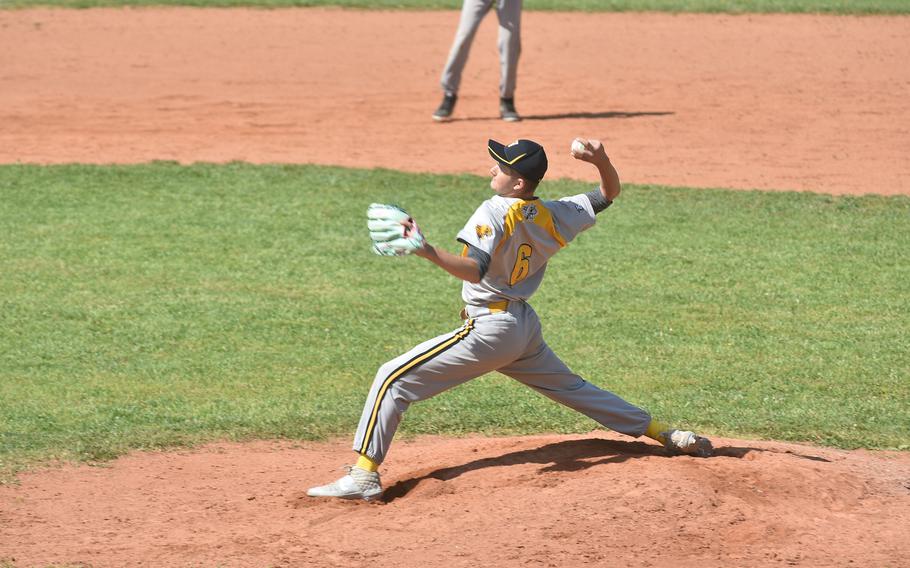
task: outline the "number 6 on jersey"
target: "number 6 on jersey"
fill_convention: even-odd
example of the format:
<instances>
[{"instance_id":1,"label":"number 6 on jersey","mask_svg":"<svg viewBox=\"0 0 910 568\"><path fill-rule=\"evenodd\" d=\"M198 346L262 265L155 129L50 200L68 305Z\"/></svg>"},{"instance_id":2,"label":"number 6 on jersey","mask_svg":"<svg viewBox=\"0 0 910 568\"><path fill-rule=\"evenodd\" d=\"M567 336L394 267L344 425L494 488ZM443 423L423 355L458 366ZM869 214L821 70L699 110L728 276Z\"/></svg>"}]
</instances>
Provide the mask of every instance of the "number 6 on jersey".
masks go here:
<instances>
[{"instance_id":1,"label":"number 6 on jersey","mask_svg":"<svg viewBox=\"0 0 910 568\"><path fill-rule=\"evenodd\" d=\"M529 274L530 257L533 251L531 246L525 243L519 246L517 250L517 256L516 261L511 273L510 280L510 285L513 286L528 276Z\"/></svg>"}]
</instances>

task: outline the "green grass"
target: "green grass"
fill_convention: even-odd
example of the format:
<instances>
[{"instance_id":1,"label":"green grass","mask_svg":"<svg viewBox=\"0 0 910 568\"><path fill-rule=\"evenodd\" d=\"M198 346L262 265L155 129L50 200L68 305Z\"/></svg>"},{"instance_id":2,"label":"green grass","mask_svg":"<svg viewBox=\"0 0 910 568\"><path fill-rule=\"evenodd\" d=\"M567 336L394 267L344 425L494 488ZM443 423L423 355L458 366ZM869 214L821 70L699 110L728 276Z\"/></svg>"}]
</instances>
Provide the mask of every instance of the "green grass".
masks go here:
<instances>
[{"instance_id":1,"label":"green grass","mask_svg":"<svg viewBox=\"0 0 910 568\"><path fill-rule=\"evenodd\" d=\"M910 14L910 3L906 0L525 0L525 10L581 11L594 12L651 11L670 12L744 13L820 13L843 14ZM266 8L332 6L360 9L460 9L461 0L0 0L0 7L15 8L42 6L53 6L79 8L106 6L174 6L229 7L246 6Z\"/></svg>"},{"instance_id":2,"label":"green grass","mask_svg":"<svg viewBox=\"0 0 910 568\"><path fill-rule=\"evenodd\" d=\"M132 167L0 165L0 475L52 460L104 460L129 451L226 439L281 438L310 440L352 433L377 365L423 340L459 327L460 283L420 258L378 258L369 252L363 212L371 201L397 201L417 216L431 240L457 250L453 237L477 204L489 196L486 179L470 176L434 176L310 166L196 165L157 163ZM806 441L846 448L904 448L910 417L910 264L910 199L640 187L629 187L597 225L553 260L543 287L533 299L552 347L580 374L667 419L720 435ZM583 432L595 424L496 374L411 407L402 434ZM589 185L555 180L544 184L544 198L585 191Z\"/></svg>"}]
</instances>

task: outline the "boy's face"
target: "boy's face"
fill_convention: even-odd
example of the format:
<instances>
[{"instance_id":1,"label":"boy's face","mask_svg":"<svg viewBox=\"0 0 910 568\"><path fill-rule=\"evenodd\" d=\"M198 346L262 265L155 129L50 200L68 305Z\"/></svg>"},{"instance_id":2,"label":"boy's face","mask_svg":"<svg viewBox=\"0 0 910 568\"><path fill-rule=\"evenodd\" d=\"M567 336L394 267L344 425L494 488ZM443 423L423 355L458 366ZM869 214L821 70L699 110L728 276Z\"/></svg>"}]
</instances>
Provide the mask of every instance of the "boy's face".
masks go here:
<instances>
[{"instance_id":1,"label":"boy's face","mask_svg":"<svg viewBox=\"0 0 910 568\"><path fill-rule=\"evenodd\" d=\"M521 192L520 183L520 177L511 169L496 162L490 169L490 173L492 177L490 184L491 189L500 196L506 197L514 195Z\"/></svg>"}]
</instances>

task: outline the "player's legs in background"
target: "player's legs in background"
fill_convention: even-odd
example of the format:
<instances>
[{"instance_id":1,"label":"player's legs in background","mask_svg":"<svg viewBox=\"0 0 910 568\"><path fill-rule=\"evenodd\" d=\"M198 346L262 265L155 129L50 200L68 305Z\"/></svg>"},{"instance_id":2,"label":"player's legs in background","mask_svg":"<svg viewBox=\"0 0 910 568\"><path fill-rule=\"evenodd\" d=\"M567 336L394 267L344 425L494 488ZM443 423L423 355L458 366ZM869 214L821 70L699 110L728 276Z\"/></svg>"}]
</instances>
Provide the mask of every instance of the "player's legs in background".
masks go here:
<instances>
[{"instance_id":1,"label":"player's legs in background","mask_svg":"<svg viewBox=\"0 0 910 568\"><path fill-rule=\"evenodd\" d=\"M459 89L463 70L467 61L471 46L477 30L483 18L492 5L492 0L464 0L459 24L441 79L441 87L445 93L457 94Z\"/></svg>"},{"instance_id":2,"label":"player's legs in background","mask_svg":"<svg viewBox=\"0 0 910 568\"><path fill-rule=\"evenodd\" d=\"M501 76L500 85L500 99L513 100L517 81L517 71L519 58L521 50L521 39L520 35L521 23L522 0L495 0L499 24L498 39L498 47L500 55Z\"/></svg>"}]
</instances>

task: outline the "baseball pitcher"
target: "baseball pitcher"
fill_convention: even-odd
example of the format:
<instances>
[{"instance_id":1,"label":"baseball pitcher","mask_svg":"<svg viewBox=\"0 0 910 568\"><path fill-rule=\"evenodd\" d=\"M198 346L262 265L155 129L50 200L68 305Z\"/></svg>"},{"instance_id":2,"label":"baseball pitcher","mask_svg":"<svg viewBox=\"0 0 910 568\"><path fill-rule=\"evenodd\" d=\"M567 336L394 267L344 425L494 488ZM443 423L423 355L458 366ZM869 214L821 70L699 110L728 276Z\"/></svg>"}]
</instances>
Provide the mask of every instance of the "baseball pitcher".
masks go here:
<instances>
[{"instance_id":1,"label":"baseball pitcher","mask_svg":"<svg viewBox=\"0 0 910 568\"><path fill-rule=\"evenodd\" d=\"M378 468L387 455L400 420L410 405L492 371L498 371L589 417L605 427L635 437L645 435L663 444L671 452L707 457L714 451L709 440L689 431L674 429L653 419L648 412L588 382L570 370L545 342L538 317L528 301L541 284L549 258L567 246L579 233L593 226L597 216L609 207L621 192L619 177L600 140L575 139L571 152L576 159L594 164L600 175L600 187L585 193L547 202L534 195L549 165L543 146L526 139L506 145L490 140L487 147L493 162L490 185L495 195L480 205L457 236L464 248L458 256L427 243L418 225L406 212L392 205L372 204L368 210L368 226L376 254L389 255L416 254L463 281L462 327L424 342L379 367L365 404L352 446L359 458L343 477L330 484L309 489L309 496L372 500L383 494Z\"/></svg>"}]
</instances>

